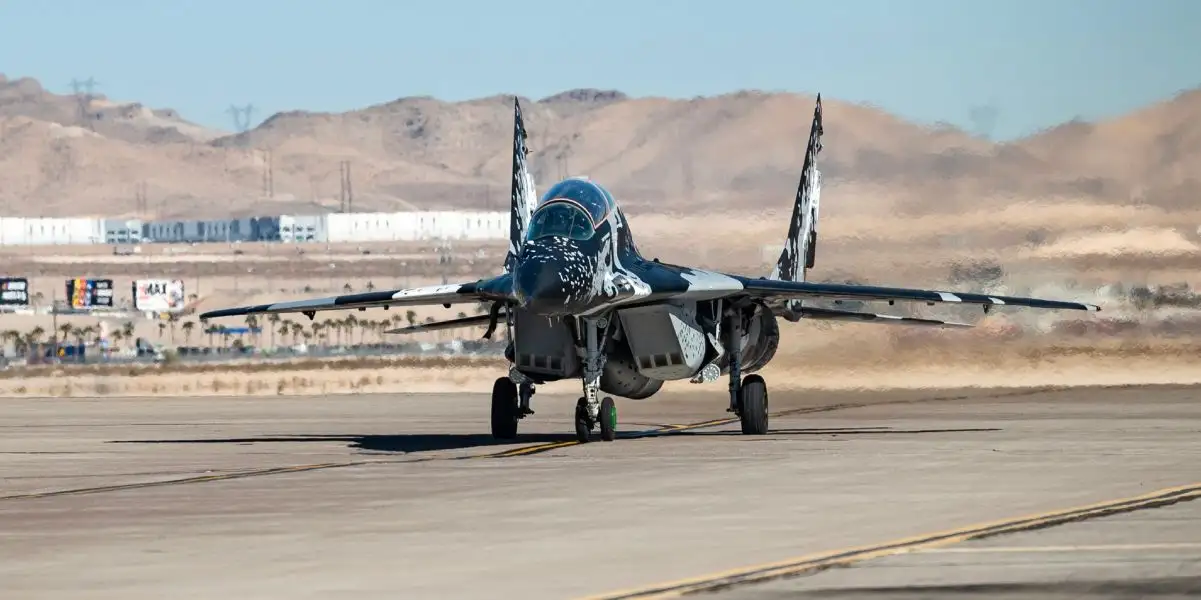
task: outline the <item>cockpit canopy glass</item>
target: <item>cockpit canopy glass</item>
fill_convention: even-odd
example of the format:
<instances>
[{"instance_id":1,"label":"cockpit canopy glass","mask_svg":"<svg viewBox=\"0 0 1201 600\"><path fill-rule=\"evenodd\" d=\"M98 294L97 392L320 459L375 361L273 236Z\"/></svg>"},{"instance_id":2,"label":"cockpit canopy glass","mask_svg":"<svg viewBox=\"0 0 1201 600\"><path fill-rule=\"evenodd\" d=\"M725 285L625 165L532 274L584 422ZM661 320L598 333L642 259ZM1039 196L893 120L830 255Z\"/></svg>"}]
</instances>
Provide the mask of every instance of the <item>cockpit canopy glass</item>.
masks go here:
<instances>
[{"instance_id":1,"label":"cockpit canopy glass","mask_svg":"<svg viewBox=\"0 0 1201 600\"><path fill-rule=\"evenodd\" d=\"M527 235L528 239L532 240L549 236L560 236L582 241L592 237L594 229L587 213L573 202L559 201L543 205L534 214Z\"/></svg>"},{"instance_id":2,"label":"cockpit canopy glass","mask_svg":"<svg viewBox=\"0 0 1201 600\"><path fill-rule=\"evenodd\" d=\"M588 212L594 227L604 221L612 210L614 203L612 196L601 186L586 179L567 179L556 184L546 191L539 204L544 205L559 199L569 200L579 205Z\"/></svg>"}]
</instances>

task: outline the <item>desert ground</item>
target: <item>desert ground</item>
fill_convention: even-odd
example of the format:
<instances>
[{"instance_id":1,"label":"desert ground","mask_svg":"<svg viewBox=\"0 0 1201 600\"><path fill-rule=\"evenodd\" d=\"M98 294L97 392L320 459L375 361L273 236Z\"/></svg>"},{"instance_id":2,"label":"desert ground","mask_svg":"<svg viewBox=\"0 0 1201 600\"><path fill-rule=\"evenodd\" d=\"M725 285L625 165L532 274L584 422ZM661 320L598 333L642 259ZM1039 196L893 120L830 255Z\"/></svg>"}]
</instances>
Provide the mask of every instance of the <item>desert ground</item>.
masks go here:
<instances>
[{"instance_id":1,"label":"desert ground","mask_svg":"<svg viewBox=\"0 0 1201 600\"><path fill-rule=\"evenodd\" d=\"M1201 285L1201 234L1186 224L1201 223L1201 210L1173 211L1144 206L1099 206L1082 202L1016 201L958 215L899 216L857 209L863 199L841 197L837 186L826 192L814 280L855 281L906 287L972 288L980 283L953 279L953 265L987 261L1003 270L990 289L998 293L1029 294L1092 302L1103 305L1102 318L1132 318L1133 310L1111 292L1114 286ZM62 298L64 280L73 277L112 278L119 304L132 302L131 281L141 278L181 278L197 312L225 306L343 293L347 290L386 289L471 280L497 273L506 247L499 241L454 244L449 264L441 262L434 243L358 244L247 244L145 245L137 256L113 256L109 247L2 248L0 254L8 273L30 276L35 305ZM710 215L630 214L633 230L643 254L663 260L749 274L769 272L786 231L787 198L781 198L781 210L766 214ZM0 315L0 328L24 331L35 326L50 328L49 315ZM470 315L475 307L415 308L417 320L452 318L463 309ZM171 343L153 321L134 319L141 337ZM393 316L374 309L359 316L375 320ZM96 318L69 316L67 322L95 325Z\"/></svg>"},{"instance_id":2,"label":"desert ground","mask_svg":"<svg viewBox=\"0 0 1201 600\"><path fill-rule=\"evenodd\" d=\"M873 600L941 596L1044 600L1120 593L1130 597L1185 598L1201 583L1201 516L1196 465L1200 386L1165 385L894 390L796 390L771 394L772 433L745 437L727 417L722 391L668 395L620 404L619 440L578 445L569 433L573 395L541 394L518 442L496 445L487 434L487 397L482 394L376 394L274 398L161 396L119 399L91 397L8 399L0 417L0 580L13 598L291 597L665 598L696 590L731 599L834 597Z\"/></svg>"}]
</instances>

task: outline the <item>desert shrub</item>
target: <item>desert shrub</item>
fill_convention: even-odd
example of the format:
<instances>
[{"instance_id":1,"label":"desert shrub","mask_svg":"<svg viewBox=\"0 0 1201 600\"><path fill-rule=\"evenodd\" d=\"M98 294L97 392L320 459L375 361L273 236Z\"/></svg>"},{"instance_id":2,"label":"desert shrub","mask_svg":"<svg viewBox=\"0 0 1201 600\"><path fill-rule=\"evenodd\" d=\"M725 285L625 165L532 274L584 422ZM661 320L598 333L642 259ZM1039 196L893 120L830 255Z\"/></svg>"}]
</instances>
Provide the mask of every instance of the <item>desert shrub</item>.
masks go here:
<instances>
[{"instance_id":1,"label":"desert shrub","mask_svg":"<svg viewBox=\"0 0 1201 600\"><path fill-rule=\"evenodd\" d=\"M947 280L954 285L969 285L979 287L987 287L999 284L1005 275L1004 270L1000 264L990 259L981 259L967 262L956 261L951 264Z\"/></svg>"}]
</instances>

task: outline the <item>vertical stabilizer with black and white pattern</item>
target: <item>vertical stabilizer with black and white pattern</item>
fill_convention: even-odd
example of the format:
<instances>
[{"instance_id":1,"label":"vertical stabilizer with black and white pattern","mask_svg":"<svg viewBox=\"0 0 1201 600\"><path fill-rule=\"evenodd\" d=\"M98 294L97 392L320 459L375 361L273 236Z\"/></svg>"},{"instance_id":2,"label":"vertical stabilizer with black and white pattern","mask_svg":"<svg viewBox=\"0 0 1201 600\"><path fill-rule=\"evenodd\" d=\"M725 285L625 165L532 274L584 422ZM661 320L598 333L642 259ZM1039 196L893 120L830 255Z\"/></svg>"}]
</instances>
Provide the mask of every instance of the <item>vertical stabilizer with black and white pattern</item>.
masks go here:
<instances>
[{"instance_id":1,"label":"vertical stabilizer with black and white pattern","mask_svg":"<svg viewBox=\"0 0 1201 600\"><path fill-rule=\"evenodd\" d=\"M514 98L514 124L511 193L511 218L509 248L505 261L505 273L511 273L517 261L537 198L534 182L527 165L529 150L526 144L527 135L525 130L519 101Z\"/></svg>"},{"instance_id":2,"label":"vertical stabilizer with black and white pattern","mask_svg":"<svg viewBox=\"0 0 1201 600\"><path fill-rule=\"evenodd\" d=\"M771 275L771 279L798 282L805 282L806 270L814 266L817 235L816 228L820 194L820 173L817 168L817 159L822 149L821 137L823 132L821 98L818 94L802 172L796 196L787 238L777 263Z\"/></svg>"}]
</instances>

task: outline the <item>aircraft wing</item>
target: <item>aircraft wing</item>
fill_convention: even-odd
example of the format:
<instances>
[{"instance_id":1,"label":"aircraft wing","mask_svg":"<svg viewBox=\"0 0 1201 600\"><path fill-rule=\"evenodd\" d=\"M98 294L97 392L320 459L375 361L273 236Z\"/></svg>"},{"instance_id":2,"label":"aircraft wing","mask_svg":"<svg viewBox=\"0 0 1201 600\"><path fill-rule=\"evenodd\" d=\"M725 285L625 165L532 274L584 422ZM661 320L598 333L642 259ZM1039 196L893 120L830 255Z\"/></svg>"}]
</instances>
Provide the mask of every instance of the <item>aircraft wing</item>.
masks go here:
<instances>
[{"instance_id":1,"label":"aircraft wing","mask_svg":"<svg viewBox=\"0 0 1201 600\"><path fill-rule=\"evenodd\" d=\"M321 311L359 309L379 307L406 306L492 302L511 302L508 280L511 276L507 275L468 283L440 285L403 289L357 293L323 298L296 300L208 311L198 316L202 320L224 317L279 313L313 313Z\"/></svg>"},{"instance_id":2,"label":"aircraft wing","mask_svg":"<svg viewBox=\"0 0 1201 600\"><path fill-rule=\"evenodd\" d=\"M421 323L383 331L386 334L411 334L468 327L485 326L491 324L491 314L475 315L443 321L427 323ZM500 311L497 318L504 319L506 315L504 311Z\"/></svg>"},{"instance_id":3,"label":"aircraft wing","mask_svg":"<svg viewBox=\"0 0 1201 600\"><path fill-rule=\"evenodd\" d=\"M904 302L973 304L991 306L1000 305L1047 309L1095 311L1101 310L1097 305L1066 301L984 294L831 283L798 282L768 279L759 279L737 276L729 276L741 283L744 294L760 298L773 305L780 306L790 305L792 300L817 299L840 299L847 300Z\"/></svg>"},{"instance_id":4,"label":"aircraft wing","mask_svg":"<svg viewBox=\"0 0 1201 600\"><path fill-rule=\"evenodd\" d=\"M973 328L971 324L922 318L830 309L807 307L802 307L799 311L799 317L803 319L840 321L849 322L869 322L885 324L912 325L953 328Z\"/></svg>"}]
</instances>

